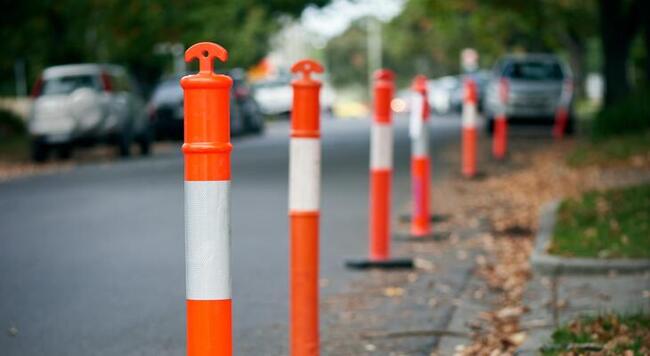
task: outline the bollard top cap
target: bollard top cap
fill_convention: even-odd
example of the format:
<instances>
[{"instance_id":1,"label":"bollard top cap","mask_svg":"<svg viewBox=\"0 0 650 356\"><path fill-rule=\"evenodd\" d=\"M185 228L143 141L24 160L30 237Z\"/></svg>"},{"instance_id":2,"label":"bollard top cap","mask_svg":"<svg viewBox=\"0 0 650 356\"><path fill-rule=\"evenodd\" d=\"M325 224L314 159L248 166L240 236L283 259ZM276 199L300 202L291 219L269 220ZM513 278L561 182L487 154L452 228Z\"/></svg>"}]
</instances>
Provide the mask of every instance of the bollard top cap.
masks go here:
<instances>
[{"instance_id":1,"label":"bollard top cap","mask_svg":"<svg viewBox=\"0 0 650 356\"><path fill-rule=\"evenodd\" d=\"M323 73L324 69L322 65L318 62L314 60L310 59L304 59L298 61L291 66L291 72L296 73L303 73L302 79L308 82L312 81L311 73Z\"/></svg>"},{"instance_id":2,"label":"bollard top cap","mask_svg":"<svg viewBox=\"0 0 650 356\"><path fill-rule=\"evenodd\" d=\"M214 63L214 59L216 58L223 62L227 61L228 53L226 49L216 43L208 42L202 42L192 45L185 53L185 61L190 62L195 58L199 60L199 73L208 72L213 73Z\"/></svg>"},{"instance_id":3,"label":"bollard top cap","mask_svg":"<svg viewBox=\"0 0 650 356\"><path fill-rule=\"evenodd\" d=\"M413 90L422 93L426 93L427 87L427 77L421 74L419 74L414 77L411 88Z\"/></svg>"},{"instance_id":4,"label":"bollard top cap","mask_svg":"<svg viewBox=\"0 0 650 356\"><path fill-rule=\"evenodd\" d=\"M186 50L184 58L186 62L190 62L195 59L199 59L199 73L186 76L181 79L181 85L184 89L197 88L223 88L232 86L232 79L226 75L214 73L214 58L218 59L224 63L228 57L228 51L216 43L206 42L201 42L193 45Z\"/></svg>"},{"instance_id":5,"label":"bollard top cap","mask_svg":"<svg viewBox=\"0 0 650 356\"><path fill-rule=\"evenodd\" d=\"M394 72L389 69L379 69L374 72L374 79L378 81L381 80L389 81L393 81L395 77L395 76Z\"/></svg>"},{"instance_id":6,"label":"bollard top cap","mask_svg":"<svg viewBox=\"0 0 650 356\"><path fill-rule=\"evenodd\" d=\"M478 99L477 86L475 81L471 78L466 78L464 82L465 89L464 92L464 99L466 103L474 103L476 104Z\"/></svg>"}]
</instances>

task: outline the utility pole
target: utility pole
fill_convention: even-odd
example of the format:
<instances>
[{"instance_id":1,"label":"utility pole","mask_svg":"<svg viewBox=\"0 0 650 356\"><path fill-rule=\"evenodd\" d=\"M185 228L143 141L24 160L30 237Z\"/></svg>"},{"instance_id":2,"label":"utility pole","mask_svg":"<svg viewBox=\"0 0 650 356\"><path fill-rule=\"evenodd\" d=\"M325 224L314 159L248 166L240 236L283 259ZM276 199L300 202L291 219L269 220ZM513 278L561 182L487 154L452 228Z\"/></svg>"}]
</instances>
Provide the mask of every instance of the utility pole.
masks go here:
<instances>
[{"instance_id":1,"label":"utility pole","mask_svg":"<svg viewBox=\"0 0 650 356\"><path fill-rule=\"evenodd\" d=\"M382 67L382 43L381 22L376 18L372 17L368 17L366 21L367 41L367 69L368 97L372 98L373 77L374 73Z\"/></svg>"},{"instance_id":2,"label":"utility pole","mask_svg":"<svg viewBox=\"0 0 650 356\"><path fill-rule=\"evenodd\" d=\"M25 68L25 60L21 58L16 60L14 65L15 81L16 97L23 97L27 95L26 77Z\"/></svg>"}]
</instances>

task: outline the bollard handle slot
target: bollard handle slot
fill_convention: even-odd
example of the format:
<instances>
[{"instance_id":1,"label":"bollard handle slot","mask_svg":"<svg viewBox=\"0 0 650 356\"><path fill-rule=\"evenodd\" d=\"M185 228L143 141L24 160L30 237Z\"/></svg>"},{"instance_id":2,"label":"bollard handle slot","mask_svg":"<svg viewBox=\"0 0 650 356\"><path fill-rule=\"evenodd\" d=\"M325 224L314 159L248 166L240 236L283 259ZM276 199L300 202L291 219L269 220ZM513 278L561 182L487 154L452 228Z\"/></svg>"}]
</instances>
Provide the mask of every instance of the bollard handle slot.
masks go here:
<instances>
[{"instance_id":1,"label":"bollard handle slot","mask_svg":"<svg viewBox=\"0 0 650 356\"><path fill-rule=\"evenodd\" d=\"M311 79L310 73L323 73L324 69L322 65L314 60L308 59L304 59L297 62L292 65L291 70L293 73L297 73L302 72L303 74L303 78L308 80Z\"/></svg>"},{"instance_id":2,"label":"bollard handle slot","mask_svg":"<svg viewBox=\"0 0 650 356\"><path fill-rule=\"evenodd\" d=\"M223 62L227 61L228 55L227 50L218 44L210 42L201 42L195 44L186 50L185 55L185 61L190 62L194 59L199 59L199 72L203 73L207 72L212 73L214 68L214 59L216 58Z\"/></svg>"}]
</instances>

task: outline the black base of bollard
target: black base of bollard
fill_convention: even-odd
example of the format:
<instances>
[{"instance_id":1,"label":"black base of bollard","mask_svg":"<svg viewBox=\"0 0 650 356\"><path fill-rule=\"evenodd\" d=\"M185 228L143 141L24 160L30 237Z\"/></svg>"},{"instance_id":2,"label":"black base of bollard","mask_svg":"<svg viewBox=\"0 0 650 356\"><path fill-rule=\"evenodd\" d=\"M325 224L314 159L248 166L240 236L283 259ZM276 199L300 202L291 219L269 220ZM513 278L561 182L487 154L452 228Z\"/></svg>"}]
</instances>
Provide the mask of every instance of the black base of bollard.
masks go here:
<instances>
[{"instance_id":1,"label":"black base of bollard","mask_svg":"<svg viewBox=\"0 0 650 356\"><path fill-rule=\"evenodd\" d=\"M394 236L394 240L402 242L433 242L446 240L449 237L450 233L446 232L439 233L433 233L426 235L421 235L419 236L408 233L402 234L397 234Z\"/></svg>"},{"instance_id":2,"label":"black base of bollard","mask_svg":"<svg viewBox=\"0 0 650 356\"><path fill-rule=\"evenodd\" d=\"M404 258L398 258L396 259L388 259L379 261L369 260L370 259L350 260L346 261L345 266L350 269L360 270L371 269L414 269L414 263L412 259Z\"/></svg>"},{"instance_id":3,"label":"black base of bollard","mask_svg":"<svg viewBox=\"0 0 650 356\"><path fill-rule=\"evenodd\" d=\"M487 174L485 172L479 171L472 176L467 176L462 174L458 174L460 178L468 180L481 181L487 178Z\"/></svg>"},{"instance_id":4,"label":"black base of bollard","mask_svg":"<svg viewBox=\"0 0 650 356\"><path fill-rule=\"evenodd\" d=\"M450 217L449 215L443 214L434 214L430 216L430 221L433 222L442 222L447 221ZM403 214L398 217L398 221L402 223L410 223L411 221L411 215L409 214Z\"/></svg>"}]
</instances>

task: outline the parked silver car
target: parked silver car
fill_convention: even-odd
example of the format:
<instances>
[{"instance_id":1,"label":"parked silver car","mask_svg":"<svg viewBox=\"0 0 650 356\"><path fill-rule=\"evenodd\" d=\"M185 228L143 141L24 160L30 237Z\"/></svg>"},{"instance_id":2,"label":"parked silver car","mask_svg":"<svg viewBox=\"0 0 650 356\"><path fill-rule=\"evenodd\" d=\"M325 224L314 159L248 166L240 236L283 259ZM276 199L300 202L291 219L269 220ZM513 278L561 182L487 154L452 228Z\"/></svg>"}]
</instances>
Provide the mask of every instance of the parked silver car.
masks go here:
<instances>
[{"instance_id":1,"label":"parked silver car","mask_svg":"<svg viewBox=\"0 0 650 356\"><path fill-rule=\"evenodd\" d=\"M138 142L142 154L149 154L152 136L145 110L144 102L124 68L115 65L93 64L72 64L46 68L35 85L33 91L34 102L29 117L29 131L31 138L33 161L46 161L51 150L56 150L62 159L70 156L74 147L91 145L100 142L115 144L120 156L129 156L132 142Z\"/></svg>"},{"instance_id":2,"label":"parked silver car","mask_svg":"<svg viewBox=\"0 0 650 356\"><path fill-rule=\"evenodd\" d=\"M505 112L509 122L527 122L551 124L553 123L555 113L562 99L567 97L566 91L572 89L571 73L567 65L556 56L551 54L527 54L523 55L511 55L501 58L496 64L493 70L492 77L487 85L484 101L485 114L487 119L486 129L492 133L494 117L500 113ZM573 115L570 115L567 131L572 133L573 127ZM572 97L566 104L570 114L572 105Z\"/></svg>"}]
</instances>

